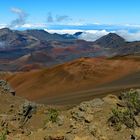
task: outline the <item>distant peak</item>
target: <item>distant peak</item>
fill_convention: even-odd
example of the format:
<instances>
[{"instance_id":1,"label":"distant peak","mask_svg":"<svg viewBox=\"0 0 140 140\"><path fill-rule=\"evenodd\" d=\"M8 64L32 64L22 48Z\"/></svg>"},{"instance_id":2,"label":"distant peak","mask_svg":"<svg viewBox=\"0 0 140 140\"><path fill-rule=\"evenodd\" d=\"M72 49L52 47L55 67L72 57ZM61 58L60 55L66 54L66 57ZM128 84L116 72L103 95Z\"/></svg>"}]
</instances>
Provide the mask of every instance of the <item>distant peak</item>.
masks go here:
<instances>
[{"instance_id":1,"label":"distant peak","mask_svg":"<svg viewBox=\"0 0 140 140\"><path fill-rule=\"evenodd\" d=\"M24 31L29 32L45 32L46 34L46 31L42 29L29 29Z\"/></svg>"},{"instance_id":2,"label":"distant peak","mask_svg":"<svg viewBox=\"0 0 140 140\"><path fill-rule=\"evenodd\" d=\"M72 35L77 36L78 36L82 34L84 32L76 32L76 33Z\"/></svg>"},{"instance_id":3,"label":"distant peak","mask_svg":"<svg viewBox=\"0 0 140 140\"><path fill-rule=\"evenodd\" d=\"M108 48L112 47L110 48L114 47L112 48L117 47L119 47L125 44L125 39L118 35L119 34L114 33L110 33L102 37L95 41L95 43L100 45L104 47L110 47Z\"/></svg>"},{"instance_id":4,"label":"distant peak","mask_svg":"<svg viewBox=\"0 0 140 140\"><path fill-rule=\"evenodd\" d=\"M110 33L107 35L117 35L118 36L116 33Z\"/></svg>"},{"instance_id":5,"label":"distant peak","mask_svg":"<svg viewBox=\"0 0 140 140\"><path fill-rule=\"evenodd\" d=\"M124 39L122 37L115 33L110 33L105 36L116 37Z\"/></svg>"}]
</instances>

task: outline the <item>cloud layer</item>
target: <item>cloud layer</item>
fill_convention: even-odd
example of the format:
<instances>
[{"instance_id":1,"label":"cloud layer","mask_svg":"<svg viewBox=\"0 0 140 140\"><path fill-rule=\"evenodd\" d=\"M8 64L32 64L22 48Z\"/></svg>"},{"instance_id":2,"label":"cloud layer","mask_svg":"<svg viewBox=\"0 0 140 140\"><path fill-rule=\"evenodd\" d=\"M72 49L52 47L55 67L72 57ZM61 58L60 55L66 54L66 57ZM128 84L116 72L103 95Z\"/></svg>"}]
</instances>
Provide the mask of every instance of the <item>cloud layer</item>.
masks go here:
<instances>
[{"instance_id":1,"label":"cloud layer","mask_svg":"<svg viewBox=\"0 0 140 140\"><path fill-rule=\"evenodd\" d=\"M134 32L135 33L131 32L130 32L126 30L119 30L121 31L116 31L117 34L121 36L128 41L140 41L140 31Z\"/></svg>"},{"instance_id":2,"label":"cloud layer","mask_svg":"<svg viewBox=\"0 0 140 140\"><path fill-rule=\"evenodd\" d=\"M111 31L111 33L115 33L119 35L125 39L127 41L140 41L140 31L134 32L130 32L127 30L118 30L114 31L100 30L75 30L77 29L71 30L73 29L69 30L68 29L62 30L53 30L45 29L45 31L52 33L67 34L65 33L69 34L73 34L77 32L83 32L79 37L79 39L81 39L89 41L94 41L105 35L109 34Z\"/></svg>"},{"instance_id":3,"label":"cloud layer","mask_svg":"<svg viewBox=\"0 0 140 140\"><path fill-rule=\"evenodd\" d=\"M105 35L107 35L109 32L105 30L90 30L88 31L84 31L79 37L79 39L83 39L89 41L94 41Z\"/></svg>"},{"instance_id":4,"label":"cloud layer","mask_svg":"<svg viewBox=\"0 0 140 140\"><path fill-rule=\"evenodd\" d=\"M87 31L82 33L79 37L79 39L83 39L89 41L94 41L105 35L106 35L111 32L111 33L115 33L124 38L125 40L130 42L135 41L140 41L140 31L135 32L133 33L126 30L111 31L110 32L105 30L93 30L91 31Z\"/></svg>"}]
</instances>

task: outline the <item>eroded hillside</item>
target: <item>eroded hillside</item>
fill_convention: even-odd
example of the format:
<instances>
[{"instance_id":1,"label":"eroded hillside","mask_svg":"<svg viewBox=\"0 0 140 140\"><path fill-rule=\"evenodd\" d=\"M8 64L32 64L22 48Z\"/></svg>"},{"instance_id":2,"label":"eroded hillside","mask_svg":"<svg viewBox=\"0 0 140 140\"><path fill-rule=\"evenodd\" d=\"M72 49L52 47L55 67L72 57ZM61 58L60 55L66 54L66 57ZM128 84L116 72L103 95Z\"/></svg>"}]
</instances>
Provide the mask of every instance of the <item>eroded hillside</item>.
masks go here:
<instances>
[{"instance_id":1,"label":"eroded hillside","mask_svg":"<svg viewBox=\"0 0 140 140\"><path fill-rule=\"evenodd\" d=\"M7 77L7 79L11 84L17 92L17 95L25 97L28 99L42 103L63 104L67 103L68 104L84 101L86 99L90 99L93 97L99 97L102 93L104 94L110 90L113 91L115 86L115 90L120 90L125 88L138 87L140 86L139 83L138 78L131 79L131 74L136 75L134 74L140 71L140 61L135 60L130 58L131 59L114 59L94 58L82 58L67 63L50 68L34 71L28 72L24 72L16 73L12 75ZM128 76L132 82L131 84L127 82L123 83L123 87L117 83L117 84L111 87L111 83L117 80L120 80L120 84L126 76ZM108 87L102 88L102 85L105 85L109 83Z\"/></svg>"}]
</instances>

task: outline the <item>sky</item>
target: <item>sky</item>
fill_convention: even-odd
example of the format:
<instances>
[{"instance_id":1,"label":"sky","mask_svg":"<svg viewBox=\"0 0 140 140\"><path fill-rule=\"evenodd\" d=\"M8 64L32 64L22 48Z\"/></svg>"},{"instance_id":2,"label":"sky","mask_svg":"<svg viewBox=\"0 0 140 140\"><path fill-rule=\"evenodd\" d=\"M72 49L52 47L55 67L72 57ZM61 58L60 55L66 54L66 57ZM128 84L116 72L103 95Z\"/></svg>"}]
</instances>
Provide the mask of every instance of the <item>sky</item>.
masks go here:
<instances>
[{"instance_id":1,"label":"sky","mask_svg":"<svg viewBox=\"0 0 140 140\"><path fill-rule=\"evenodd\" d=\"M51 32L55 32L56 30L59 32L68 32L72 33L75 31L88 31L90 34L96 31L102 32L100 33L116 32L120 33L120 31L124 31L121 34L131 33L131 37L135 33L137 36L137 40L139 39L140 25L140 0L3 0L5 1L0 0L0 14L0 28L7 27L14 29L20 29L35 28L44 29Z\"/></svg>"}]
</instances>

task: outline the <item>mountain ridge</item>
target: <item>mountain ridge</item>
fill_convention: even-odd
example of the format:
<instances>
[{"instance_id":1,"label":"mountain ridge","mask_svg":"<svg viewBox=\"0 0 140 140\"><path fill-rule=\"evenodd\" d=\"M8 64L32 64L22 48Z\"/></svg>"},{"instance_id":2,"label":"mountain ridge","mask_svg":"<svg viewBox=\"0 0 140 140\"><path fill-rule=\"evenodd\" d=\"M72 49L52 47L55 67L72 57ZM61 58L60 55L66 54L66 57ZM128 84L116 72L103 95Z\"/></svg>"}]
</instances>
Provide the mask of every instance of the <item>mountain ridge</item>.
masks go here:
<instances>
[{"instance_id":1,"label":"mountain ridge","mask_svg":"<svg viewBox=\"0 0 140 140\"><path fill-rule=\"evenodd\" d=\"M31 65L35 63L39 63L39 65L44 65L44 67L48 67L67 62L76 59L83 57L111 57L119 55L120 57L121 55L134 54L135 56L135 53L140 52L140 43L139 41L135 42L126 42L123 38L118 35L114 33L110 33L93 42L89 42L84 40L80 40L79 41L78 36L82 34L82 32L78 32L73 35L64 34L62 35L54 33L55 34L51 34L43 30L29 30L21 31L11 30L7 28L3 28L5 29L0 29L0 70L3 71L16 71L21 70L21 67L25 67L29 65ZM29 56L26 61L27 62L23 61L24 63L20 65L16 65L20 62L16 62L21 59L25 57L23 56Z\"/></svg>"}]
</instances>

